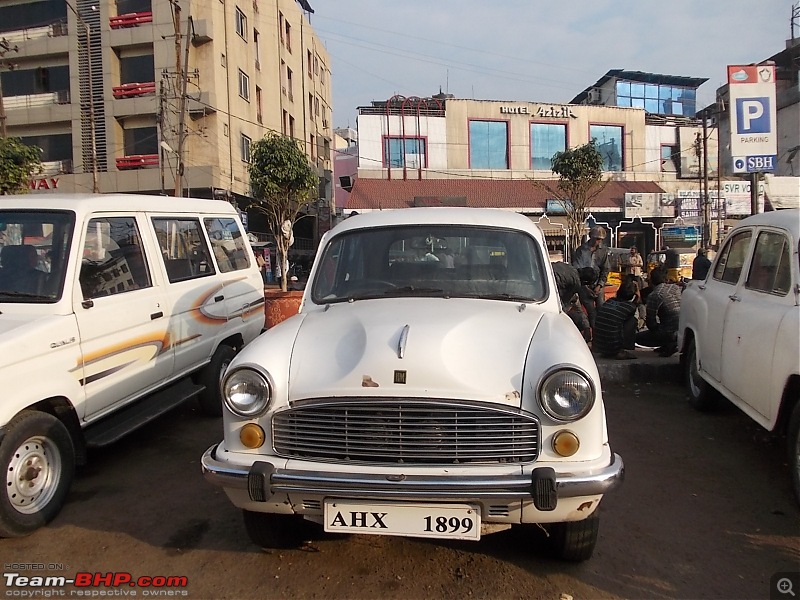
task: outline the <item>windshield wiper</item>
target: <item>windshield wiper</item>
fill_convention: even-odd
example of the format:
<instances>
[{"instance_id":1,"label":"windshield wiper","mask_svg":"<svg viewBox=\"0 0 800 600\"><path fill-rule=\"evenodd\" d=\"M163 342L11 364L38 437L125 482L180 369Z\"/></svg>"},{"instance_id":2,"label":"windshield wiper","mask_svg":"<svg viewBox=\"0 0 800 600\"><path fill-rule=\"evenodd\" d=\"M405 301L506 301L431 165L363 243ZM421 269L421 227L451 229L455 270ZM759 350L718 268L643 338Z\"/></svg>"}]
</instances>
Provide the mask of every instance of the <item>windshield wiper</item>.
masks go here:
<instances>
[{"instance_id":1,"label":"windshield wiper","mask_svg":"<svg viewBox=\"0 0 800 600\"><path fill-rule=\"evenodd\" d=\"M501 300L517 301L528 302L532 302L535 300L529 297L504 293L495 293L493 294L478 294L477 297L482 299Z\"/></svg>"},{"instance_id":2,"label":"windshield wiper","mask_svg":"<svg viewBox=\"0 0 800 600\"><path fill-rule=\"evenodd\" d=\"M446 291L440 288L424 287L416 287L412 285L402 286L403 287L393 288L385 291L382 295L390 296L394 295L421 294L441 294L447 296L450 294L444 292Z\"/></svg>"},{"instance_id":3,"label":"windshield wiper","mask_svg":"<svg viewBox=\"0 0 800 600\"><path fill-rule=\"evenodd\" d=\"M0 291L0 297L7 296L15 298L26 298L31 299L48 300L52 297L44 295L33 293L24 292L9 290Z\"/></svg>"}]
</instances>

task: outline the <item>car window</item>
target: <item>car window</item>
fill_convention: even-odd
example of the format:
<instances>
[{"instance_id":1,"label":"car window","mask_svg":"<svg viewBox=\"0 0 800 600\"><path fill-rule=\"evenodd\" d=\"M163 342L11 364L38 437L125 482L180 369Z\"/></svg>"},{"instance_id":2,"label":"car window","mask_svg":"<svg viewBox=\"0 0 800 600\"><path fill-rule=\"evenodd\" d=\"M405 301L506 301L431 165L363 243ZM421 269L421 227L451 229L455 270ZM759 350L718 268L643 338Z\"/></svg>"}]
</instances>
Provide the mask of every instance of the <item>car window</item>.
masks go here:
<instances>
[{"instance_id":1,"label":"car window","mask_svg":"<svg viewBox=\"0 0 800 600\"><path fill-rule=\"evenodd\" d=\"M205 218L204 223L211 244L214 257L221 272L227 272L245 269L250 266L250 261L243 237L236 221L232 218Z\"/></svg>"},{"instance_id":2,"label":"car window","mask_svg":"<svg viewBox=\"0 0 800 600\"><path fill-rule=\"evenodd\" d=\"M160 248L162 257L170 283L188 280L213 274L215 270L209 258L208 248L198 219L177 217L171 218L160 217L153 219L153 223Z\"/></svg>"},{"instance_id":3,"label":"car window","mask_svg":"<svg viewBox=\"0 0 800 600\"><path fill-rule=\"evenodd\" d=\"M89 221L85 234L80 274L79 279L84 300L117 294L150 287L151 279L135 216L95 218Z\"/></svg>"},{"instance_id":4,"label":"car window","mask_svg":"<svg viewBox=\"0 0 800 600\"><path fill-rule=\"evenodd\" d=\"M763 231L758 235L752 262L746 283L746 288L773 294L786 295L789 291L791 280L789 265L789 243L785 235L778 232Z\"/></svg>"},{"instance_id":5,"label":"car window","mask_svg":"<svg viewBox=\"0 0 800 600\"><path fill-rule=\"evenodd\" d=\"M543 254L533 238L523 232L485 227L442 225L408 225L350 231L334 238L324 250L312 289L314 302L333 302L361 298L430 296L453 297L474 297L529 301L543 300L547 293Z\"/></svg>"},{"instance_id":6,"label":"car window","mask_svg":"<svg viewBox=\"0 0 800 600\"><path fill-rule=\"evenodd\" d=\"M713 278L726 283L737 284L746 259L752 233L749 229L735 234L728 240L719 257L714 269Z\"/></svg>"}]
</instances>

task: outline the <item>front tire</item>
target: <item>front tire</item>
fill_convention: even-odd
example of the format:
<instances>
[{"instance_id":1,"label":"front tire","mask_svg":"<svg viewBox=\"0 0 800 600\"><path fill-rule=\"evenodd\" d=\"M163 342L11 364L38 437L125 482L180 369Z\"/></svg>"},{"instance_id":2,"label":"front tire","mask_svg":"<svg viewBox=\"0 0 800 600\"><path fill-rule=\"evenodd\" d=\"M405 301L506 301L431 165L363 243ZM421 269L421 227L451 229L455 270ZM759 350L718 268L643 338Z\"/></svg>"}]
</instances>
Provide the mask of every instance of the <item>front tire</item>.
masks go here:
<instances>
[{"instance_id":1,"label":"front tire","mask_svg":"<svg viewBox=\"0 0 800 600\"><path fill-rule=\"evenodd\" d=\"M279 549L296 548L302 544L304 534L308 529L308 524L301 516L258 512L243 510L243 518L246 531L251 541L259 547L269 549Z\"/></svg>"},{"instance_id":2,"label":"front tire","mask_svg":"<svg viewBox=\"0 0 800 600\"><path fill-rule=\"evenodd\" d=\"M700 375L698 371L698 362L695 341L691 340L688 348L685 366L685 381L689 396L689 401L692 406L699 411L704 412L708 412L718 408L719 402L719 398L716 392Z\"/></svg>"},{"instance_id":3,"label":"front tire","mask_svg":"<svg viewBox=\"0 0 800 600\"><path fill-rule=\"evenodd\" d=\"M792 481L796 500L800 505L800 401L794 407L789 423L787 442Z\"/></svg>"},{"instance_id":4,"label":"front tire","mask_svg":"<svg viewBox=\"0 0 800 600\"><path fill-rule=\"evenodd\" d=\"M210 417L218 417L222 415L222 408L223 402L221 390L221 382L227 367L236 355L235 349L230 346L222 344L218 347L208 365L205 366L200 375L200 383L206 387L198 398L200 409L203 414Z\"/></svg>"},{"instance_id":5,"label":"front tire","mask_svg":"<svg viewBox=\"0 0 800 600\"><path fill-rule=\"evenodd\" d=\"M27 535L46 524L55 517L61 508L74 476L75 464L75 452L71 437L63 423L50 414L36 411L25 411L13 418L7 426L7 432L0 445L0 465L5 473L5 491L0 494L0 537L19 537Z\"/></svg>"},{"instance_id":6,"label":"front tire","mask_svg":"<svg viewBox=\"0 0 800 600\"><path fill-rule=\"evenodd\" d=\"M555 558L566 561L577 562L585 561L592 556L599 535L599 515L594 514L584 520L554 523L546 526L549 536L549 544L550 554Z\"/></svg>"}]
</instances>

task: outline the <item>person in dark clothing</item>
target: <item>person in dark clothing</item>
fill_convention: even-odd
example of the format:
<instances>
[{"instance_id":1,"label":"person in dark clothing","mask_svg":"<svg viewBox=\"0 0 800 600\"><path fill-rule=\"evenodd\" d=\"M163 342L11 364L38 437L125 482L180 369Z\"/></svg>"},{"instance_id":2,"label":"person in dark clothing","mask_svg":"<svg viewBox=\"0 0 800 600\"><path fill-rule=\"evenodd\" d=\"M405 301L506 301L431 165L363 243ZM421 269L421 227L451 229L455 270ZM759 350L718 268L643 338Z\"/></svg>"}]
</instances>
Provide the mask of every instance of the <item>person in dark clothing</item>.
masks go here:
<instances>
[{"instance_id":1,"label":"person in dark clothing","mask_svg":"<svg viewBox=\"0 0 800 600\"><path fill-rule=\"evenodd\" d=\"M634 354L637 325L637 316L638 292L635 282L631 280L624 280L620 286L615 296L598 308L593 331L593 350L604 357L620 359L634 359L638 357Z\"/></svg>"},{"instance_id":2,"label":"person in dark clothing","mask_svg":"<svg viewBox=\"0 0 800 600\"><path fill-rule=\"evenodd\" d=\"M581 283L578 271L572 265L559 261L552 265L562 307L580 332L584 339L588 342L592 339L591 327L587 316L580 304Z\"/></svg>"},{"instance_id":3,"label":"person in dark clothing","mask_svg":"<svg viewBox=\"0 0 800 600\"><path fill-rule=\"evenodd\" d=\"M680 256L677 251L672 248L668 246L664 246L665 254L665 261L664 266L668 269L680 269Z\"/></svg>"},{"instance_id":4,"label":"person in dark clothing","mask_svg":"<svg viewBox=\"0 0 800 600\"><path fill-rule=\"evenodd\" d=\"M646 322L647 330L639 332L636 336L636 344L647 347L655 347L660 355L666 357L670 356L677 351L677 333L679 324L680 304L682 288L676 284L668 283L667 270L663 267L657 267L650 272L650 282L652 290L647 297L646 306Z\"/></svg>"},{"instance_id":5,"label":"person in dark clothing","mask_svg":"<svg viewBox=\"0 0 800 600\"><path fill-rule=\"evenodd\" d=\"M586 313L590 327L594 328L594 323L597 310L597 293L596 289L597 271L592 267L584 267L578 270L581 284L578 293L580 303Z\"/></svg>"},{"instance_id":6,"label":"person in dark clothing","mask_svg":"<svg viewBox=\"0 0 800 600\"><path fill-rule=\"evenodd\" d=\"M572 254L571 264L578 269L591 268L595 270L596 276L591 285L593 308L598 308L604 301L604 291L609 271L608 249L603 243L606 237L606 231L602 226L596 225L589 230L589 239L578 247ZM593 316L590 315L590 324Z\"/></svg>"},{"instance_id":7,"label":"person in dark clothing","mask_svg":"<svg viewBox=\"0 0 800 600\"><path fill-rule=\"evenodd\" d=\"M711 266L711 262L707 255L708 250L704 248L700 248L697 253L697 257L693 260L692 269L692 280L705 280L706 277Z\"/></svg>"}]
</instances>

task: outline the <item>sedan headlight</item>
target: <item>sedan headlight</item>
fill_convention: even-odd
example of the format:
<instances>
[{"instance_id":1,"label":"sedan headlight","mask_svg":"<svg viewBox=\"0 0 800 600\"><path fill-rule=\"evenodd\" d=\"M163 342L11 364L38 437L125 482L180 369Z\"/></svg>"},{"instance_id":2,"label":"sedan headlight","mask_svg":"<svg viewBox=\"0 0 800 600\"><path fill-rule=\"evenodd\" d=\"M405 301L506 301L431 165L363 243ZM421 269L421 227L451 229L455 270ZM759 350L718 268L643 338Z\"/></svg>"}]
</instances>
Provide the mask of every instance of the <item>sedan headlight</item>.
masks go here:
<instances>
[{"instance_id":1,"label":"sedan headlight","mask_svg":"<svg viewBox=\"0 0 800 600\"><path fill-rule=\"evenodd\" d=\"M222 385L224 401L227 407L234 413L243 417L255 417L265 410L271 398L271 386L265 377L257 371L247 368L241 368L232 372L225 377Z\"/></svg>"},{"instance_id":2,"label":"sedan headlight","mask_svg":"<svg viewBox=\"0 0 800 600\"><path fill-rule=\"evenodd\" d=\"M543 380L539 389L539 401L545 413L552 418L558 421L574 421L586 415L593 406L594 398L594 387L587 377L578 371L566 369L561 369L548 374Z\"/></svg>"}]
</instances>

